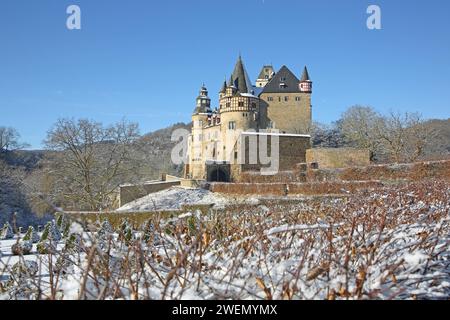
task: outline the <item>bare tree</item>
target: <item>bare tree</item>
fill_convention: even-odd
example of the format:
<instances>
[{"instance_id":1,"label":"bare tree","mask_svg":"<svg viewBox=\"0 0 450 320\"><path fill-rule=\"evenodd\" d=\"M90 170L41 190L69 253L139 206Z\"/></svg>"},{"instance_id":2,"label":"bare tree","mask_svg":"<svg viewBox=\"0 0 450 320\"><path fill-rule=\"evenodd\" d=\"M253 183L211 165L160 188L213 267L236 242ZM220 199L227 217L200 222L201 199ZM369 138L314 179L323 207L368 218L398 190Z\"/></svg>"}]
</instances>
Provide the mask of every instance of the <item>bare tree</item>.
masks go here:
<instances>
[{"instance_id":1,"label":"bare tree","mask_svg":"<svg viewBox=\"0 0 450 320\"><path fill-rule=\"evenodd\" d=\"M110 127L105 127L100 123L82 119L77 121L65 119L60 119L48 133L45 143L48 149L54 151L52 158L52 163L49 167L48 174L54 177L50 180L55 181L55 188L54 192L62 196L62 203L76 209L99 210L110 208L113 201L113 197L119 185L129 179L130 175L137 172L139 161L133 158L135 144L139 137L138 124L122 121Z\"/></svg>"},{"instance_id":2,"label":"bare tree","mask_svg":"<svg viewBox=\"0 0 450 320\"><path fill-rule=\"evenodd\" d=\"M20 139L20 135L16 129L9 127L0 127L0 153L2 153L22 148L27 146L27 145L19 142Z\"/></svg>"},{"instance_id":3,"label":"bare tree","mask_svg":"<svg viewBox=\"0 0 450 320\"><path fill-rule=\"evenodd\" d=\"M330 148L335 148L342 147L344 144L342 135L339 129L339 126L335 123L328 125L316 122L313 122L311 130L311 135L312 143L314 147Z\"/></svg>"},{"instance_id":4,"label":"bare tree","mask_svg":"<svg viewBox=\"0 0 450 320\"><path fill-rule=\"evenodd\" d=\"M385 116L378 113L370 107L354 106L347 110L339 121L339 127L346 142L350 145L360 148L367 148L372 152L373 160L383 160L398 162L408 162L415 161L424 155L426 148L434 137L433 131L422 119L421 115L417 113L409 113L391 112Z\"/></svg>"},{"instance_id":5,"label":"bare tree","mask_svg":"<svg viewBox=\"0 0 450 320\"><path fill-rule=\"evenodd\" d=\"M358 105L349 108L342 116L338 123L339 128L347 144L355 147L369 149L371 152L374 158L380 157L383 152L381 148L381 143L379 135L379 128L383 122L383 117L372 108L367 106L358 106Z\"/></svg>"},{"instance_id":6,"label":"bare tree","mask_svg":"<svg viewBox=\"0 0 450 320\"><path fill-rule=\"evenodd\" d=\"M410 162L418 160L425 152L426 146L432 141L434 136L433 129L426 125L419 113L408 113L390 112L389 115L384 118L383 125L379 127L378 134L386 148L388 150L392 160L396 162Z\"/></svg>"}]
</instances>

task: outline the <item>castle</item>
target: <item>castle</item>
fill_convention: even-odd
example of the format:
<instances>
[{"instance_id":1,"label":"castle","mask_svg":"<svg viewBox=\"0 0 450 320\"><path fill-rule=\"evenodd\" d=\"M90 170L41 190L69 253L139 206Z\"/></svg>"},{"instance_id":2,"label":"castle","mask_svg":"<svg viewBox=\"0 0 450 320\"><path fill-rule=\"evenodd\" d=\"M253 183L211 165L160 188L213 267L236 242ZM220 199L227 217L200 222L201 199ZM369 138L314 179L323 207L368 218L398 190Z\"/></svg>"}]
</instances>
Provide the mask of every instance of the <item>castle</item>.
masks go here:
<instances>
[{"instance_id":1,"label":"castle","mask_svg":"<svg viewBox=\"0 0 450 320\"><path fill-rule=\"evenodd\" d=\"M312 120L312 107L311 102L312 82L305 66L300 79L284 65L278 72L270 65L263 66L254 86L250 80L241 57L239 57L229 81L224 81L222 88L219 93L219 107L212 110L207 88L203 85L196 100L196 106L192 116L193 127L188 142L187 164L185 166L185 178L192 179L223 182L238 181L241 172L259 170L267 165L259 158L252 162L249 155L249 144L252 139L261 140L268 144L268 154L273 153L271 141L277 140L277 170L290 170L297 163L304 162L306 150L310 148L310 132Z\"/></svg>"}]
</instances>

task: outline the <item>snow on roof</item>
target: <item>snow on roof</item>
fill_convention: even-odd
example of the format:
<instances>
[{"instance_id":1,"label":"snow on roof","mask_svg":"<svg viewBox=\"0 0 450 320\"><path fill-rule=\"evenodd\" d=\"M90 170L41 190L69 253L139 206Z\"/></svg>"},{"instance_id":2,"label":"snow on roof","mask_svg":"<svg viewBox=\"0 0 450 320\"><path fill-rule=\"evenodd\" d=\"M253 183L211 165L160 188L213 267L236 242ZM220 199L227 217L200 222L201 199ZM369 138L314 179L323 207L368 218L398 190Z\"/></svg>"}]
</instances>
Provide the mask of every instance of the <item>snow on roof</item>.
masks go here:
<instances>
[{"instance_id":1,"label":"snow on roof","mask_svg":"<svg viewBox=\"0 0 450 320\"><path fill-rule=\"evenodd\" d=\"M302 134L296 134L282 133L264 132L242 132L242 135L258 135L277 136L283 136L300 137L311 138L311 136L310 135Z\"/></svg>"},{"instance_id":2,"label":"snow on roof","mask_svg":"<svg viewBox=\"0 0 450 320\"><path fill-rule=\"evenodd\" d=\"M250 93L241 93L241 96L247 97L258 98L258 97Z\"/></svg>"}]
</instances>

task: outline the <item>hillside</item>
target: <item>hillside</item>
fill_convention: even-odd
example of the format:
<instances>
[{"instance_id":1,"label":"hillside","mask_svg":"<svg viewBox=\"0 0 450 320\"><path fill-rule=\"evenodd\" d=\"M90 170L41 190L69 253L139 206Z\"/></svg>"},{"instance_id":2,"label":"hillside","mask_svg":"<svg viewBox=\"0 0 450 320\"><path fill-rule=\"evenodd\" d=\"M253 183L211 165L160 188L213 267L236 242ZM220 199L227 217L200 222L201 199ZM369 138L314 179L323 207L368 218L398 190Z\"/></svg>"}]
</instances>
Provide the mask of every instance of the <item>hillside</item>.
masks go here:
<instances>
[{"instance_id":1,"label":"hillside","mask_svg":"<svg viewBox=\"0 0 450 320\"><path fill-rule=\"evenodd\" d=\"M18 212L18 223L21 225L27 225L37 222L36 217L31 213L32 209L41 212L34 204L36 194L46 195L46 191L41 188L46 185L46 177L45 173L51 164L51 152L43 150L20 150L4 153L2 154L0 160L0 177L2 182L0 186L0 224L11 220L13 212ZM175 175L181 175L183 170L182 166L178 166L172 165L171 158L171 151L176 143L171 141L171 135L174 130L180 128L190 130L190 124L179 123L172 126L149 133L144 135L138 142L136 150L136 156L141 160L143 164L140 169L139 175L142 180L146 180L157 179L163 171ZM34 192L34 196L30 195Z\"/></svg>"},{"instance_id":2,"label":"hillside","mask_svg":"<svg viewBox=\"0 0 450 320\"><path fill-rule=\"evenodd\" d=\"M171 157L171 152L173 148L177 143L171 141L172 132L177 129L185 129L189 131L191 130L191 124L178 123L169 127L161 129L151 133L146 134L142 137L139 150L140 157L145 160L146 165L143 169L143 175L150 179L155 179L159 178L160 174L164 172L173 175L181 176L184 167L172 164Z\"/></svg>"},{"instance_id":3,"label":"hillside","mask_svg":"<svg viewBox=\"0 0 450 320\"><path fill-rule=\"evenodd\" d=\"M433 141L426 153L433 154L446 154L450 153L450 118L446 120L441 120L435 119L427 121L426 123L433 132Z\"/></svg>"}]
</instances>

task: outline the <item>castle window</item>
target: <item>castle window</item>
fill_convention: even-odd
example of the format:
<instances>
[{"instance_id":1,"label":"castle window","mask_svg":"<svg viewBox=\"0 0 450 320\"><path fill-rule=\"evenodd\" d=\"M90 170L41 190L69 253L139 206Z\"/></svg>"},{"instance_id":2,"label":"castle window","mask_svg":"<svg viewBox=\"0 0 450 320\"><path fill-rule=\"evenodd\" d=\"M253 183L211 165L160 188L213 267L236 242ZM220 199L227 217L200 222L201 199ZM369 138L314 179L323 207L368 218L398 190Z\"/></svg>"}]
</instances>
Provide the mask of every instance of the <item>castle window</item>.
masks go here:
<instances>
[{"instance_id":1,"label":"castle window","mask_svg":"<svg viewBox=\"0 0 450 320\"><path fill-rule=\"evenodd\" d=\"M255 109L256 109L256 103L252 103L252 108Z\"/></svg>"},{"instance_id":2,"label":"castle window","mask_svg":"<svg viewBox=\"0 0 450 320\"><path fill-rule=\"evenodd\" d=\"M236 123L234 121L230 121L228 124L228 129L231 130L235 130L236 128Z\"/></svg>"},{"instance_id":3,"label":"castle window","mask_svg":"<svg viewBox=\"0 0 450 320\"><path fill-rule=\"evenodd\" d=\"M296 96L298 97L295 97L295 101L300 101L301 100L300 97Z\"/></svg>"},{"instance_id":4,"label":"castle window","mask_svg":"<svg viewBox=\"0 0 450 320\"><path fill-rule=\"evenodd\" d=\"M273 101L273 97L269 97L268 96L267 101Z\"/></svg>"},{"instance_id":5,"label":"castle window","mask_svg":"<svg viewBox=\"0 0 450 320\"><path fill-rule=\"evenodd\" d=\"M279 95L278 100L280 103L281 101L281 97Z\"/></svg>"},{"instance_id":6,"label":"castle window","mask_svg":"<svg viewBox=\"0 0 450 320\"><path fill-rule=\"evenodd\" d=\"M285 96L284 99L285 102L289 101L289 97L287 96Z\"/></svg>"},{"instance_id":7,"label":"castle window","mask_svg":"<svg viewBox=\"0 0 450 320\"><path fill-rule=\"evenodd\" d=\"M244 107L244 102L239 102L238 105L240 107Z\"/></svg>"},{"instance_id":8,"label":"castle window","mask_svg":"<svg viewBox=\"0 0 450 320\"><path fill-rule=\"evenodd\" d=\"M229 101L227 104L226 102L226 107L229 108L230 108L231 104Z\"/></svg>"}]
</instances>

